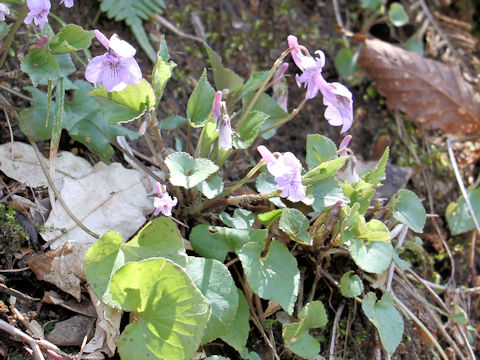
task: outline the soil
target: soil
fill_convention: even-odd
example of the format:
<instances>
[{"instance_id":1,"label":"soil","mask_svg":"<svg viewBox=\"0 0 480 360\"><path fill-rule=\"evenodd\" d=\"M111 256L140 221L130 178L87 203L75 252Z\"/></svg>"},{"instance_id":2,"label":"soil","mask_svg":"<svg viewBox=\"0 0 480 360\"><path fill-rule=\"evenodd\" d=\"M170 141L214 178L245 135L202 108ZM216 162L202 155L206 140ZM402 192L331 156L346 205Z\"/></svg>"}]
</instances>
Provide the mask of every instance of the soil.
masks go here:
<instances>
[{"instance_id":1,"label":"soil","mask_svg":"<svg viewBox=\"0 0 480 360\"><path fill-rule=\"evenodd\" d=\"M328 61L323 73L327 81L339 81L349 86L353 94L355 117L354 125L349 132L354 136L350 146L360 160L377 160L387 145L391 146L391 161L412 167L414 175L407 185L423 199L427 199L428 185L432 187L441 231L448 237L448 229L442 219L448 201L457 197L456 192L446 197L443 185L454 183L453 173L436 168L435 158L430 164L416 164L400 138L394 115L385 105L384 100L374 92L370 81L365 77L355 81L355 85L349 85L350 79L340 78L333 65L334 56L341 47L341 35L335 31L335 13L331 1L295 0L250 0L194 1L166 1L166 9L163 16L179 29L187 34L196 34L189 16L194 13L200 17L209 45L222 56L224 64L246 79L252 71L268 70L274 61L287 46L286 39L289 34L296 34L311 52L317 49L325 51ZM199 42L177 35L156 22L149 22L144 24L155 48L161 35L165 35L172 61L177 64L176 74L166 87L159 113L159 119L174 114L184 115L188 98L204 68L208 68L206 53ZM272 150L282 152L291 151L304 161L306 135L315 133L328 136L338 144L342 138L338 128L328 125L323 115L324 109L321 97L308 101L305 107L293 121L279 129L276 136L264 143ZM351 359L375 359L380 343L375 329L354 301L347 301L343 312L336 358ZM88 29L101 29L108 37L115 32L138 49L136 58L146 77L150 77L152 65L125 24L113 21L99 11L99 2L92 0L78 0L72 10L52 3L52 11L67 23L79 24ZM451 267L443 246L433 226L429 224L422 238L425 246L421 256L411 251L406 252L418 274L433 281L434 276L449 278ZM406 321L404 340L394 355L394 359L433 359L430 340L412 323ZM34 298L42 298L44 291L56 289L53 285L37 280L30 270L0 274L0 283ZM29 142L19 129L15 112L29 106L29 102L2 91L11 108L0 112L0 144L9 142L11 134L16 141ZM29 258L42 250L43 240L33 243L21 240L16 248L0 246L0 270L24 268ZM75 314L56 306L20 299L17 308L43 325L68 318ZM457 265L456 278L457 284L471 285L473 281L467 260L470 238L450 238ZM333 319L343 299L327 280L321 280L315 292L316 297L323 301L327 309L329 319ZM0 172L0 203L10 204L8 190L30 198L29 190ZM0 333L0 358L17 359L27 358L20 342L13 341ZM292 109L303 100L305 90L297 87L294 77L296 67L292 60L290 64L288 108ZM438 134L431 134L426 138L421 130L408 122L401 120L407 129L408 139L417 148L421 148ZM248 344L249 349L258 353L265 359L270 359L271 353L257 330L252 326ZM92 163L99 160L82 145L72 141L63 133L60 148L81 154ZM204 347L205 353L239 358L235 351L219 340ZM312 270L316 265L306 257L298 260L304 276L305 292L309 291L314 279ZM24 50L34 40L23 26L13 47L16 55ZM329 272L340 275L350 268L346 258L335 257L329 265ZM331 332L331 321L325 331L314 334L322 343L322 355L327 357ZM479 295L472 299L470 324L480 329ZM13 79L0 79L1 83L20 91L29 83L28 76ZM164 140L167 147L174 148L176 139L186 140L184 128L167 134ZM0 289L0 318L4 318L5 306L10 294ZM13 71L19 68L17 56L9 56L4 71ZM272 327L272 336L282 350L281 328L277 324ZM349 2L342 2L342 16L353 13L357 7ZM416 316L427 318L405 293L401 299L417 310ZM378 26L373 34L389 40L388 28ZM136 150L149 156L147 145L140 141L133 145ZM358 31L362 24L362 18L352 19L349 24L351 30ZM422 169L426 167L435 183L426 184L422 176ZM93 55L102 54L103 50L95 40L91 49ZM476 272L480 271L480 250L476 248ZM281 359L298 359L292 354L282 352ZM40 147L48 156L48 143L40 142ZM116 153L112 161L123 161L121 154ZM0 245L9 241L0 235ZM5 117L9 115L11 131ZM475 164L469 170L475 175ZM76 353L79 348L72 348L70 353ZM59 25L51 20L54 29ZM78 79L84 75L78 71Z\"/></svg>"}]
</instances>

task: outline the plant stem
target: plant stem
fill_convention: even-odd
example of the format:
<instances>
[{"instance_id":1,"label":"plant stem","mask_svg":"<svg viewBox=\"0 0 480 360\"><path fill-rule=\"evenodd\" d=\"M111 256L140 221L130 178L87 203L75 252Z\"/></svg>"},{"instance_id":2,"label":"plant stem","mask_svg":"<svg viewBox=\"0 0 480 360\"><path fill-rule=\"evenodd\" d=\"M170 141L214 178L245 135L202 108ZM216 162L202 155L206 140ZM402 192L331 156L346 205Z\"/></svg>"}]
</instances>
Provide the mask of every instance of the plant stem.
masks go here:
<instances>
[{"instance_id":1,"label":"plant stem","mask_svg":"<svg viewBox=\"0 0 480 360\"><path fill-rule=\"evenodd\" d=\"M250 178L254 176L257 171L264 165L265 165L265 161L262 159L259 163L252 168L238 183L224 190L221 194L194 207L192 209L190 212L191 216L199 213L206 208L208 208L210 205L227 196L236 190L247 182Z\"/></svg>"},{"instance_id":2,"label":"plant stem","mask_svg":"<svg viewBox=\"0 0 480 360\"><path fill-rule=\"evenodd\" d=\"M238 131L245 120L247 116L251 111L260 96L264 91L269 81L272 77L277 69L281 64L284 58L290 53L291 49L286 49L274 63L267 76L260 86L246 109L243 113L242 116L234 128Z\"/></svg>"},{"instance_id":3,"label":"plant stem","mask_svg":"<svg viewBox=\"0 0 480 360\"><path fill-rule=\"evenodd\" d=\"M289 121L298 114L298 113L304 106L307 100L308 99L304 98L297 108L296 108L290 113L288 117L281 121L275 124L260 132L258 136L259 137L268 132L288 122Z\"/></svg>"},{"instance_id":4,"label":"plant stem","mask_svg":"<svg viewBox=\"0 0 480 360\"><path fill-rule=\"evenodd\" d=\"M24 4L20 12L7 40L7 41L4 47L4 51L1 58L0 59L0 68L2 68L6 59L8 53L16 33L23 22L27 15L29 10L26 4Z\"/></svg>"}]
</instances>

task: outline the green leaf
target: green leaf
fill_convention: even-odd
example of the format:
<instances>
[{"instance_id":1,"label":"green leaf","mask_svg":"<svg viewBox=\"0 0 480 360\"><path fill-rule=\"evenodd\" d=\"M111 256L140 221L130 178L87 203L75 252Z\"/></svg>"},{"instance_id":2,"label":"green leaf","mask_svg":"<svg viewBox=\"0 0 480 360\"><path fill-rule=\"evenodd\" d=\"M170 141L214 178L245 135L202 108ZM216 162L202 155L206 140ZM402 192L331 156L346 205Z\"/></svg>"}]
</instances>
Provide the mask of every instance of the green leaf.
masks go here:
<instances>
[{"instance_id":1,"label":"green leaf","mask_svg":"<svg viewBox=\"0 0 480 360\"><path fill-rule=\"evenodd\" d=\"M358 68L357 64L358 58L358 54L357 56L348 48L342 48L337 53L335 57L334 62L336 68L339 74L345 77L352 75Z\"/></svg>"},{"instance_id":2,"label":"green leaf","mask_svg":"<svg viewBox=\"0 0 480 360\"><path fill-rule=\"evenodd\" d=\"M309 170L329 160L333 159L337 148L334 142L328 138L324 136L317 134L307 134L306 151L306 163Z\"/></svg>"},{"instance_id":3,"label":"green leaf","mask_svg":"<svg viewBox=\"0 0 480 360\"><path fill-rule=\"evenodd\" d=\"M237 289L232 277L227 267L222 263L214 259L208 259L189 256L186 270L189 275L195 284L205 297L211 308L211 315L203 336L201 343L204 344L222 336L228 331L234 321L238 306L238 298Z\"/></svg>"},{"instance_id":4,"label":"green leaf","mask_svg":"<svg viewBox=\"0 0 480 360\"><path fill-rule=\"evenodd\" d=\"M134 261L138 261L154 257L164 257L174 262L183 267L185 267L187 263L183 239L174 221L167 217L160 217L151 221L140 230L134 238L127 243L122 245L121 248L125 255L125 262Z\"/></svg>"},{"instance_id":5,"label":"green leaf","mask_svg":"<svg viewBox=\"0 0 480 360\"><path fill-rule=\"evenodd\" d=\"M230 327L226 333L220 338L238 351L242 351L245 348L250 330L249 322L250 312L248 303L243 293L237 288L238 302L238 307L236 312L235 317Z\"/></svg>"},{"instance_id":6,"label":"green leaf","mask_svg":"<svg viewBox=\"0 0 480 360\"><path fill-rule=\"evenodd\" d=\"M409 20L408 15L405 10L402 4L397 2L393 2L390 6L388 13L388 17L390 21L394 26L399 27L403 26L407 24Z\"/></svg>"},{"instance_id":7,"label":"green leaf","mask_svg":"<svg viewBox=\"0 0 480 360\"><path fill-rule=\"evenodd\" d=\"M360 205L359 209L359 213L364 214L368 209L370 205L370 200L375 194L374 185L363 180L359 180L356 184L345 183L341 185L343 192L350 200L352 204L358 203Z\"/></svg>"},{"instance_id":8,"label":"green leaf","mask_svg":"<svg viewBox=\"0 0 480 360\"><path fill-rule=\"evenodd\" d=\"M107 92L103 87L92 90L88 95L95 97L99 102L101 106L104 118L106 122L112 124L120 122L128 122L141 116L155 105L155 97L154 92L150 84L143 78L140 83L136 85L129 85L122 91Z\"/></svg>"},{"instance_id":9,"label":"green leaf","mask_svg":"<svg viewBox=\"0 0 480 360\"><path fill-rule=\"evenodd\" d=\"M239 100L249 93L256 91L261 85L266 78L269 72L270 71L264 71L260 72L256 72L252 73L242 89L239 94L238 96Z\"/></svg>"},{"instance_id":10,"label":"green leaf","mask_svg":"<svg viewBox=\"0 0 480 360\"><path fill-rule=\"evenodd\" d=\"M193 127L203 127L212 109L213 103L215 96L215 91L209 83L207 79L206 71L205 68L195 88L188 101L187 108L187 119L189 120Z\"/></svg>"},{"instance_id":11,"label":"green leaf","mask_svg":"<svg viewBox=\"0 0 480 360\"><path fill-rule=\"evenodd\" d=\"M236 208L234 211L233 217L226 212L222 212L219 217L222 222L227 226L231 228L240 229L251 229L254 222L254 215L251 211L244 209L240 208Z\"/></svg>"},{"instance_id":12,"label":"green leaf","mask_svg":"<svg viewBox=\"0 0 480 360\"><path fill-rule=\"evenodd\" d=\"M249 242L236 252L241 261L248 284L255 293L262 298L274 300L281 305L286 312L291 315L293 312L299 289L300 272L299 272L296 259L282 243L276 240L273 240L265 257L261 257L265 244L265 240L257 242Z\"/></svg>"},{"instance_id":13,"label":"green leaf","mask_svg":"<svg viewBox=\"0 0 480 360\"><path fill-rule=\"evenodd\" d=\"M320 350L320 345L318 341L308 333L308 329L323 327L327 324L328 318L323 303L319 301L313 301L304 307L298 316L302 320L296 323L283 325L282 336L286 347L299 356L303 358L310 359L319 354Z\"/></svg>"},{"instance_id":14,"label":"green leaf","mask_svg":"<svg viewBox=\"0 0 480 360\"><path fill-rule=\"evenodd\" d=\"M265 170L257 176L255 184L256 189L261 193L268 193L277 190L277 185L273 176L269 172ZM277 198L269 198L269 201L276 205L278 207L285 207L285 206L278 196Z\"/></svg>"},{"instance_id":15,"label":"green leaf","mask_svg":"<svg viewBox=\"0 0 480 360\"><path fill-rule=\"evenodd\" d=\"M346 297L351 298L355 297L359 295L363 292L363 283L360 277L356 274L352 275L354 272L352 269L343 275L340 281L340 290L343 296Z\"/></svg>"},{"instance_id":16,"label":"green leaf","mask_svg":"<svg viewBox=\"0 0 480 360\"><path fill-rule=\"evenodd\" d=\"M264 229L254 229L250 230L238 229L233 229L225 227L204 225L203 223L194 227L190 234L190 242L195 251L200 255L204 257L217 259L222 262L224 261L228 252L235 252L248 242L264 242L268 234L268 230Z\"/></svg>"},{"instance_id":17,"label":"green leaf","mask_svg":"<svg viewBox=\"0 0 480 360\"><path fill-rule=\"evenodd\" d=\"M388 353L392 354L394 353L402 338L404 329L404 324L401 316L394 306L393 302L393 298L390 292L385 292L380 300L377 302L377 297L373 292L369 292L364 296L362 304L362 308L365 314L377 329L383 346Z\"/></svg>"},{"instance_id":18,"label":"green leaf","mask_svg":"<svg viewBox=\"0 0 480 360\"><path fill-rule=\"evenodd\" d=\"M160 43L160 47L152 72L152 86L154 90L156 102L157 106L160 101L163 95L164 89L168 81L171 77L172 71L176 66L175 62L168 61L169 57L167 45L163 35L162 35Z\"/></svg>"},{"instance_id":19,"label":"green leaf","mask_svg":"<svg viewBox=\"0 0 480 360\"><path fill-rule=\"evenodd\" d=\"M53 55L49 53L46 48L41 48L31 52L21 60L21 70L29 75L30 79L34 85L38 85L41 81L55 80L59 78L59 65L57 61Z\"/></svg>"},{"instance_id":20,"label":"green leaf","mask_svg":"<svg viewBox=\"0 0 480 360\"><path fill-rule=\"evenodd\" d=\"M390 234L388 229L385 224L378 220L373 219L366 223L364 217L359 217L359 221L358 221L353 225L352 230L356 233L357 238L366 240L373 241L390 242Z\"/></svg>"},{"instance_id":21,"label":"green leaf","mask_svg":"<svg viewBox=\"0 0 480 360\"><path fill-rule=\"evenodd\" d=\"M125 261L123 252L119 251L121 245L123 241L121 234L110 231L104 234L87 251L84 258L84 272L88 282L96 296L108 305L119 309L119 305L112 298L110 292L110 281L111 277L120 267L124 265Z\"/></svg>"},{"instance_id":22,"label":"green leaf","mask_svg":"<svg viewBox=\"0 0 480 360\"><path fill-rule=\"evenodd\" d=\"M111 277L121 266L130 261L137 261L147 259L153 257L166 257L176 262L182 266L186 266L186 256L182 238L173 220L167 217L160 217L148 223L130 242L123 244L123 238L119 233L113 232L107 232L90 247L87 252L84 259L84 271L88 281L92 289L98 298L108 305L118 308L120 306L111 299L109 288L109 281Z\"/></svg>"},{"instance_id":23,"label":"green leaf","mask_svg":"<svg viewBox=\"0 0 480 360\"><path fill-rule=\"evenodd\" d=\"M176 360L190 358L200 345L203 334L211 313L210 306L205 298L195 285L192 280L180 266L164 258L157 258L136 262L128 263L119 269L112 277L110 284L112 297L121 307L125 311L135 313L136 321L126 326L118 341L118 350L122 359L139 359L156 358Z\"/></svg>"},{"instance_id":24,"label":"green leaf","mask_svg":"<svg viewBox=\"0 0 480 360\"><path fill-rule=\"evenodd\" d=\"M265 213L259 214L258 215L258 219L265 227L270 228L274 222L278 220L281 217L282 213L285 209L276 209Z\"/></svg>"},{"instance_id":25,"label":"green leaf","mask_svg":"<svg viewBox=\"0 0 480 360\"><path fill-rule=\"evenodd\" d=\"M170 173L170 181L173 186L180 186L189 189L200 183L218 170L218 166L214 164L211 160L202 158L194 158L186 152L177 152L171 154L165 159L165 163L169 169Z\"/></svg>"},{"instance_id":26,"label":"green leaf","mask_svg":"<svg viewBox=\"0 0 480 360\"><path fill-rule=\"evenodd\" d=\"M281 214L279 224L279 228L285 232L291 239L301 244L308 245L313 245L313 240L308 230L310 225L308 220L303 213L296 209L290 208L286 208Z\"/></svg>"},{"instance_id":27,"label":"green leaf","mask_svg":"<svg viewBox=\"0 0 480 360\"><path fill-rule=\"evenodd\" d=\"M202 157L208 157L209 154L211 149L212 145L218 137L219 135L219 131L217 131L217 125L216 120L212 117L210 117L206 123L205 125L205 129L203 139L201 145L201 153Z\"/></svg>"},{"instance_id":28,"label":"green leaf","mask_svg":"<svg viewBox=\"0 0 480 360\"><path fill-rule=\"evenodd\" d=\"M400 269L404 271L410 268L411 264L407 261L404 260L400 258L398 253L396 251L393 252L393 256L392 258L395 263Z\"/></svg>"},{"instance_id":29,"label":"green leaf","mask_svg":"<svg viewBox=\"0 0 480 360\"><path fill-rule=\"evenodd\" d=\"M426 219L426 212L420 200L416 194L409 190L401 189L394 196L391 200L390 203L393 209L393 215L397 220L406 225L415 232L422 233Z\"/></svg>"},{"instance_id":30,"label":"green leaf","mask_svg":"<svg viewBox=\"0 0 480 360\"><path fill-rule=\"evenodd\" d=\"M156 57L155 51L149 41L141 20L149 20L153 15L162 13L162 9L166 8L164 0L101 0L101 10L107 13L108 18L118 21L125 21L131 28L139 43L151 61L155 63Z\"/></svg>"},{"instance_id":31,"label":"green leaf","mask_svg":"<svg viewBox=\"0 0 480 360\"><path fill-rule=\"evenodd\" d=\"M23 133L30 139L34 141L41 140L47 140L51 138L53 123L53 115L55 111L55 104L52 100L48 121L48 127L46 127L47 105L48 100L47 95L38 89L33 87L28 86L24 88L29 91L33 97L34 103L32 108L22 110L19 114L19 126Z\"/></svg>"},{"instance_id":32,"label":"green leaf","mask_svg":"<svg viewBox=\"0 0 480 360\"><path fill-rule=\"evenodd\" d=\"M184 125L187 121L185 117L177 115L173 115L163 119L159 122L159 128L163 130L174 130L179 128Z\"/></svg>"},{"instance_id":33,"label":"green leaf","mask_svg":"<svg viewBox=\"0 0 480 360\"><path fill-rule=\"evenodd\" d=\"M215 175L210 176L207 180L202 181L200 184L196 185L196 188L204 195L209 199L211 199L218 195L223 191L224 187L224 185L221 177L215 174Z\"/></svg>"},{"instance_id":34,"label":"green leaf","mask_svg":"<svg viewBox=\"0 0 480 360\"><path fill-rule=\"evenodd\" d=\"M243 85L243 79L231 70L223 66L221 58L217 53L206 44L204 46L208 56L210 64L211 64L214 78L215 87L220 90L228 89L231 94L240 89Z\"/></svg>"},{"instance_id":35,"label":"green leaf","mask_svg":"<svg viewBox=\"0 0 480 360\"><path fill-rule=\"evenodd\" d=\"M250 147L253 143L257 137L264 123L268 118L270 116L262 112L256 111L251 111L247 116L241 127L237 131L233 139L233 146L238 149L246 149Z\"/></svg>"},{"instance_id":36,"label":"green leaf","mask_svg":"<svg viewBox=\"0 0 480 360\"><path fill-rule=\"evenodd\" d=\"M453 236L464 233L474 229L475 226L472 218L468 210L467 205L463 196L458 199L458 202L453 202L448 205L445 214L447 220L448 226ZM472 190L470 188L467 192L469 199L475 214L477 214L477 220L480 221L480 189L476 189Z\"/></svg>"},{"instance_id":37,"label":"green leaf","mask_svg":"<svg viewBox=\"0 0 480 360\"><path fill-rule=\"evenodd\" d=\"M264 123L262 127L262 131L286 119L290 115L283 110L273 98L263 92L259 97L252 109L253 110L260 111L270 116ZM242 110L245 111L247 106L253 98L255 94L251 93L242 98ZM267 139L274 135L276 130L272 130L262 135L266 139Z\"/></svg>"},{"instance_id":38,"label":"green leaf","mask_svg":"<svg viewBox=\"0 0 480 360\"><path fill-rule=\"evenodd\" d=\"M377 10L380 6L381 4L381 0L360 0L361 4L361 7L364 9L368 9L373 11Z\"/></svg>"},{"instance_id":39,"label":"green leaf","mask_svg":"<svg viewBox=\"0 0 480 360\"><path fill-rule=\"evenodd\" d=\"M94 88L91 84L82 80L77 80L73 83L77 89L73 93L73 99L71 103L67 102L65 105L64 128L69 132L70 137L82 143L91 151L100 157L101 160L107 163L110 159L114 152L110 142L114 140L117 136L127 136L131 139L135 139L139 134L118 124L110 124L106 123L95 99L86 94Z\"/></svg>"},{"instance_id":40,"label":"green leaf","mask_svg":"<svg viewBox=\"0 0 480 360\"><path fill-rule=\"evenodd\" d=\"M355 263L363 270L372 273L381 274L387 269L391 262L393 255L393 248L390 242L372 241L365 242L362 240L352 236L354 234L347 234L350 232L344 232L344 241L350 240L350 244L348 249L351 256Z\"/></svg>"},{"instance_id":41,"label":"green leaf","mask_svg":"<svg viewBox=\"0 0 480 360\"><path fill-rule=\"evenodd\" d=\"M379 161L374 168L369 171L364 175L363 179L371 184L375 186L378 186L381 181L385 179L386 163L387 165L389 154L389 148L387 147Z\"/></svg>"},{"instance_id":42,"label":"green leaf","mask_svg":"<svg viewBox=\"0 0 480 360\"><path fill-rule=\"evenodd\" d=\"M253 352L249 352L248 349L245 348L240 354L240 355L242 359L251 360L262 360L262 359L257 353Z\"/></svg>"},{"instance_id":43,"label":"green leaf","mask_svg":"<svg viewBox=\"0 0 480 360\"><path fill-rule=\"evenodd\" d=\"M347 158L342 156L332 160L324 162L317 166L309 170L301 179L304 180L304 184L313 184L329 177L336 174L343 166Z\"/></svg>"},{"instance_id":44,"label":"green leaf","mask_svg":"<svg viewBox=\"0 0 480 360\"><path fill-rule=\"evenodd\" d=\"M422 56L424 56L425 51L424 47L424 43L422 33L419 29L409 38L408 39L402 46L404 49L415 52Z\"/></svg>"},{"instance_id":45,"label":"green leaf","mask_svg":"<svg viewBox=\"0 0 480 360\"><path fill-rule=\"evenodd\" d=\"M52 39L50 43L50 48L53 54L60 54L71 53L80 50L89 48L92 40L95 36L94 31L85 31L82 27L73 24L69 24L62 28Z\"/></svg>"},{"instance_id":46,"label":"green leaf","mask_svg":"<svg viewBox=\"0 0 480 360\"><path fill-rule=\"evenodd\" d=\"M344 194L342 188L334 176L330 176L326 178L317 182L311 187L307 189L308 193L312 194L314 199L312 206L316 212L321 212L340 201L347 203L350 201Z\"/></svg>"}]
</instances>

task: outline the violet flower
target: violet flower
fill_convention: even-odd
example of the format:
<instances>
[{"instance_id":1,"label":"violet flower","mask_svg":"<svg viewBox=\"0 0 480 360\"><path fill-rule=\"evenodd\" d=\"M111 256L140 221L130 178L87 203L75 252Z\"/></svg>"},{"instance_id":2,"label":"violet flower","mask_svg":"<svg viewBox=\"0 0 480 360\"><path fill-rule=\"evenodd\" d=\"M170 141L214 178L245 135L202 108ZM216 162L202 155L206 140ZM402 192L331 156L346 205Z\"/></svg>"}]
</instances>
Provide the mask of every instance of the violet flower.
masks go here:
<instances>
[{"instance_id":1,"label":"violet flower","mask_svg":"<svg viewBox=\"0 0 480 360\"><path fill-rule=\"evenodd\" d=\"M158 182L156 183L157 195L159 196L154 198L154 205L155 209L154 214L156 216L160 213L166 216L171 216L172 214L171 212L173 207L177 206L177 201L176 197L171 197L166 191L165 186Z\"/></svg>"},{"instance_id":2,"label":"violet flower","mask_svg":"<svg viewBox=\"0 0 480 360\"><path fill-rule=\"evenodd\" d=\"M60 4L64 4L65 7L70 8L74 6L74 0L61 0L60 3Z\"/></svg>"},{"instance_id":3,"label":"violet flower","mask_svg":"<svg viewBox=\"0 0 480 360\"><path fill-rule=\"evenodd\" d=\"M339 150L341 150L347 148L352 138L352 136L350 135L346 135L342 140L339 146ZM348 154L346 150L344 150L338 154L341 156L348 156Z\"/></svg>"},{"instance_id":4,"label":"violet flower","mask_svg":"<svg viewBox=\"0 0 480 360\"><path fill-rule=\"evenodd\" d=\"M232 131L230 119L227 110L225 101L221 101L221 106L222 118L219 132L218 145L219 149L228 150L232 148L232 137L233 133Z\"/></svg>"},{"instance_id":5,"label":"violet flower","mask_svg":"<svg viewBox=\"0 0 480 360\"><path fill-rule=\"evenodd\" d=\"M342 126L341 133L345 132L353 125L353 102L351 92L343 85L337 82L329 83L323 78L322 71L325 64L325 55L320 49L314 53L319 56L315 58L310 56L307 49L299 44L295 36L290 35L287 39L292 57L297 66L303 71L302 75L296 75L296 81L299 86L304 85L307 89L305 98L310 99L316 97L319 91L323 94L323 102L327 107L324 115L331 126Z\"/></svg>"},{"instance_id":6,"label":"violet flower","mask_svg":"<svg viewBox=\"0 0 480 360\"><path fill-rule=\"evenodd\" d=\"M213 102L212 109L212 114L214 119L217 121L221 114L221 107L220 109L222 98L222 91L217 91Z\"/></svg>"},{"instance_id":7,"label":"violet flower","mask_svg":"<svg viewBox=\"0 0 480 360\"><path fill-rule=\"evenodd\" d=\"M88 64L85 73L85 77L89 82L94 83L101 82L105 89L109 92L116 91L120 91L124 89L129 85L137 84L141 81L142 77L141 71L137 63L133 57L136 52L135 48L127 42L122 40L115 34L108 40L100 31L95 30L96 37L105 48L109 51L103 55L94 57Z\"/></svg>"},{"instance_id":8,"label":"violet flower","mask_svg":"<svg viewBox=\"0 0 480 360\"><path fill-rule=\"evenodd\" d=\"M44 25L48 20L48 15L50 11L51 5L49 0L27 0L26 2L27 6L30 10L24 20L24 24L29 24L33 21L35 25L37 25L43 30Z\"/></svg>"},{"instance_id":9,"label":"violet flower","mask_svg":"<svg viewBox=\"0 0 480 360\"><path fill-rule=\"evenodd\" d=\"M280 196L284 198L290 198L290 200L295 202L303 200L306 196L305 190L302 184L300 171L301 169L301 164L300 162L293 153L289 152L282 154L278 154L278 157L271 153L265 146L262 145L256 148L267 164L267 169L274 177L278 187L281 191Z\"/></svg>"},{"instance_id":10,"label":"violet flower","mask_svg":"<svg viewBox=\"0 0 480 360\"><path fill-rule=\"evenodd\" d=\"M1 3L0 4L0 21L4 21L5 19L5 15L9 15L10 14L10 10L9 9L5 4Z\"/></svg>"}]
</instances>

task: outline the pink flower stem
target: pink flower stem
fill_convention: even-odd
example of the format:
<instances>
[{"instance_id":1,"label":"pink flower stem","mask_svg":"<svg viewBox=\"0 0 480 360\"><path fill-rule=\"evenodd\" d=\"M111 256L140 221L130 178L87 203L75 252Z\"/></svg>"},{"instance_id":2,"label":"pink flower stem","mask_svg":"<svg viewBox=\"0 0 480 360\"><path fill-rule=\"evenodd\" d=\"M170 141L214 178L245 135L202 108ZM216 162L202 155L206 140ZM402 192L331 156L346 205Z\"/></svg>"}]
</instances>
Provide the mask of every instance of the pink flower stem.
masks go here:
<instances>
[{"instance_id":1,"label":"pink flower stem","mask_svg":"<svg viewBox=\"0 0 480 360\"><path fill-rule=\"evenodd\" d=\"M275 124L260 132L258 136L260 137L261 136L269 131L270 131L281 126L289 121L298 114L298 113L304 106L307 100L305 97L300 104L290 113L288 117L281 121Z\"/></svg>"},{"instance_id":2,"label":"pink flower stem","mask_svg":"<svg viewBox=\"0 0 480 360\"><path fill-rule=\"evenodd\" d=\"M247 110L243 112L242 116L234 128L238 131L255 104L260 96L264 91L267 85L277 69L282 63L284 58L290 53L291 49L286 49L274 63L267 76L263 82L250 102L246 109Z\"/></svg>"},{"instance_id":3,"label":"pink flower stem","mask_svg":"<svg viewBox=\"0 0 480 360\"><path fill-rule=\"evenodd\" d=\"M26 4L24 4L19 13L10 33L5 45L2 50L4 50L0 59L0 68L3 68L3 66L12 43L16 33L20 26L21 26L29 11L29 9Z\"/></svg>"}]
</instances>

